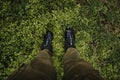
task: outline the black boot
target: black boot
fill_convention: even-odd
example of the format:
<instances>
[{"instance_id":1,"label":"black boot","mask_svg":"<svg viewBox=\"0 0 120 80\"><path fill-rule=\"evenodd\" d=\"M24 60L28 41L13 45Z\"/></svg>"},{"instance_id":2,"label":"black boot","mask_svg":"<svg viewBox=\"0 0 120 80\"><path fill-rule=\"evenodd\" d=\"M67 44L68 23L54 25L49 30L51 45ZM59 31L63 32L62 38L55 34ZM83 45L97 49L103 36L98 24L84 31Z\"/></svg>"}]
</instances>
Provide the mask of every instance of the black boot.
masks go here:
<instances>
[{"instance_id":1,"label":"black boot","mask_svg":"<svg viewBox=\"0 0 120 80\"><path fill-rule=\"evenodd\" d=\"M47 32L44 36L44 40L42 45L41 50L46 49L47 49L51 52L49 53L51 57L52 55L53 49L52 45L53 33L49 31L47 31Z\"/></svg>"},{"instance_id":2,"label":"black boot","mask_svg":"<svg viewBox=\"0 0 120 80\"><path fill-rule=\"evenodd\" d=\"M65 31L65 51L70 47L76 48L75 43L75 37L74 30L69 28L68 27Z\"/></svg>"}]
</instances>

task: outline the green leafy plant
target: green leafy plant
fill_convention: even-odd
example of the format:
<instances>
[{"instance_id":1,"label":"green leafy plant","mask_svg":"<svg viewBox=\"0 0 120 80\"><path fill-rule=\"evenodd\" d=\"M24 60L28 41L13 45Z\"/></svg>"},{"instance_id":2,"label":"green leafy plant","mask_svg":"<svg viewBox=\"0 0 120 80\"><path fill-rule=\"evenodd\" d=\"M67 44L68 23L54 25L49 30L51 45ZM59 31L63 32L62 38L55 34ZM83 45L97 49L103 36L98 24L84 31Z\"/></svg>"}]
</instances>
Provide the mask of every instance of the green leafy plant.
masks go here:
<instances>
[{"instance_id":1,"label":"green leafy plant","mask_svg":"<svg viewBox=\"0 0 120 80\"><path fill-rule=\"evenodd\" d=\"M61 80L61 77L64 75L63 70L63 63L62 59L64 54L64 32L67 27L71 27L75 30L76 38L76 46L80 53L80 57L92 64L95 68L99 70L101 75L107 80L118 80L120 77L120 71L119 73L120 67L120 14L120 10L118 4L116 0L95 0L97 1L91 0L85 0L84 3L78 3L76 2L80 0L57 0L59 1L53 0L7 0L5 1L1 0L0 3L0 57L0 80L4 80L24 62L25 63L29 62L32 59L37 55L40 49L41 44L43 40L43 34L47 33L46 32L46 29L48 29L54 33L53 45L54 49L54 55L53 59L54 61L54 65L56 68L58 79L59 80Z\"/></svg>"}]
</instances>

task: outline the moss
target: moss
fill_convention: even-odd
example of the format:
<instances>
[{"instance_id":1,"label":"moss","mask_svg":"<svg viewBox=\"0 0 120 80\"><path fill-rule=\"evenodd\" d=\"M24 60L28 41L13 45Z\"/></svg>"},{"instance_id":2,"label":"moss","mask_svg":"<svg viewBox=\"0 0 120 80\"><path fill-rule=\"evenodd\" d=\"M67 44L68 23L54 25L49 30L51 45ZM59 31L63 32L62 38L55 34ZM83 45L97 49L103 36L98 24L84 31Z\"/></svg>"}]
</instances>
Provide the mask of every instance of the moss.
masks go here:
<instances>
[{"instance_id":1,"label":"moss","mask_svg":"<svg viewBox=\"0 0 120 80\"><path fill-rule=\"evenodd\" d=\"M80 52L82 58L91 63L95 68L100 70L101 75L107 80L112 80L110 79L116 80L120 78L119 68L120 64L119 57L120 57L119 53L120 47L120 26L120 10L117 5L118 3L114 0L110 0L109 2L106 0L106 2L101 2L101 0L84 0L84 3L80 3L80 4L74 0L62 0L56 1L50 0L44 1L46 0L15 0L17 1L9 0L3 1L1 0L0 3L0 29L0 63L0 78L1 80L5 80L7 77L9 75L18 68L21 64L26 63L33 59L35 55L39 52L41 44L43 40L43 34L47 33L46 32L46 29L48 29L54 33L53 45L54 49L54 56L53 58L54 62L54 66L55 66L58 73L58 80L60 80L63 75L63 63L62 58L64 54L64 32L66 27L71 27L75 30L76 36L76 44L77 48Z\"/></svg>"}]
</instances>

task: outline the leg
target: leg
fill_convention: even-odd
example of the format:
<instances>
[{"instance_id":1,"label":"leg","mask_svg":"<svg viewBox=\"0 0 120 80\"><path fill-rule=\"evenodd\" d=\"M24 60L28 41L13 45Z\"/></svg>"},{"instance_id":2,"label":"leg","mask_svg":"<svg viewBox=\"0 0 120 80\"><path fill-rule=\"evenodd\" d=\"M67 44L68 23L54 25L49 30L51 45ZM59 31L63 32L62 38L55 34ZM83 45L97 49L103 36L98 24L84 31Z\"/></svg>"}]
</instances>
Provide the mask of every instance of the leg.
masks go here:
<instances>
[{"instance_id":1,"label":"leg","mask_svg":"<svg viewBox=\"0 0 120 80\"><path fill-rule=\"evenodd\" d=\"M45 34L44 39L42 47L41 46L42 51L28 64L21 67L16 71L18 72L16 72L7 79L10 80L56 80L56 73L52 63L51 57L52 55L52 38L53 36L51 32L49 31L47 31L46 36Z\"/></svg>"},{"instance_id":2,"label":"leg","mask_svg":"<svg viewBox=\"0 0 120 80\"><path fill-rule=\"evenodd\" d=\"M72 29L67 29L65 32L65 50L66 52L64 56L64 72L65 74L64 79L67 80L102 80L101 76L100 76L98 71L93 68L90 64L80 58L79 52L76 50L75 45L75 39L74 30Z\"/></svg>"},{"instance_id":3,"label":"leg","mask_svg":"<svg viewBox=\"0 0 120 80\"><path fill-rule=\"evenodd\" d=\"M79 80L77 79L82 80L88 80L86 79L93 80L103 80L101 76L100 78L99 72L93 68L90 64L85 61L81 59L80 58L79 52L74 48L68 48L65 55L64 56L64 66L65 80Z\"/></svg>"},{"instance_id":4,"label":"leg","mask_svg":"<svg viewBox=\"0 0 120 80\"><path fill-rule=\"evenodd\" d=\"M18 70L18 71L14 73L15 74L11 76L7 79L10 80L56 80L56 73L52 63L51 56L47 53L49 53L49 50L45 49L41 51L40 54L37 55L29 64L25 65L19 69Z\"/></svg>"}]
</instances>

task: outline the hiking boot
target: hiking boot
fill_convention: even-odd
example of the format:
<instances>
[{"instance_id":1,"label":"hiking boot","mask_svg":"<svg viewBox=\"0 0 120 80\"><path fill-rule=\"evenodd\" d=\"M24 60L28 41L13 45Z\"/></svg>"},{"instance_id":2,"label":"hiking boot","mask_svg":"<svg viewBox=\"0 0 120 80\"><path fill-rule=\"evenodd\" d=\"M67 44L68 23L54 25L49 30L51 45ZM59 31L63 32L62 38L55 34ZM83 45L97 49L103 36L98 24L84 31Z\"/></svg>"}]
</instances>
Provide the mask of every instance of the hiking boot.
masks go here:
<instances>
[{"instance_id":1,"label":"hiking boot","mask_svg":"<svg viewBox=\"0 0 120 80\"><path fill-rule=\"evenodd\" d=\"M49 31L47 31L47 32L44 36L44 40L42 45L41 50L46 49L48 49L50 52L51 57L52 55L53 49L52 45L53 33Z\"/></svg>"},{"instance_id":2,"label":"hiking boot","mask_svg":"<svg viewBox=\"0 0 120 80\"><path fill-rule=\"evenodd\" d=\"M65 51L70 47L76 48L75 43L75 37L74 30L69 28L68 27L65 31Z\"/></svg>"}]
</instances>

